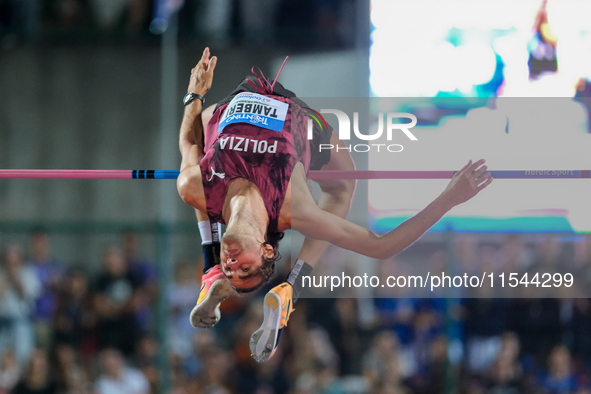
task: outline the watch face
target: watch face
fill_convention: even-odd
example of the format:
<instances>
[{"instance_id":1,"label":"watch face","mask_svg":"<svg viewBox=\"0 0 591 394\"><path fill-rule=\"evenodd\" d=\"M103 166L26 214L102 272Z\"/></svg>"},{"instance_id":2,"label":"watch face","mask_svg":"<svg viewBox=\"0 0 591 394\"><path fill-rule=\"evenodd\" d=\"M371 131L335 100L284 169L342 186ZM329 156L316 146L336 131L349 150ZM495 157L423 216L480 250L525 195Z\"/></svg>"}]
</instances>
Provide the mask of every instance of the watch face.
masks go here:
<instances>
[{"instance_id":1,"label":"watch face","mask_svg":"<svg viewBox=\"0 0 591 394\"><path fill-rule=\"evenodd\" d=\"M205 103L205 99L201 96L197 94L193 93L188 93L184 96L183 101L184 105L186 105L191 102L196 98L201 100L203 105Z\"/></svg>"}]
</instances>

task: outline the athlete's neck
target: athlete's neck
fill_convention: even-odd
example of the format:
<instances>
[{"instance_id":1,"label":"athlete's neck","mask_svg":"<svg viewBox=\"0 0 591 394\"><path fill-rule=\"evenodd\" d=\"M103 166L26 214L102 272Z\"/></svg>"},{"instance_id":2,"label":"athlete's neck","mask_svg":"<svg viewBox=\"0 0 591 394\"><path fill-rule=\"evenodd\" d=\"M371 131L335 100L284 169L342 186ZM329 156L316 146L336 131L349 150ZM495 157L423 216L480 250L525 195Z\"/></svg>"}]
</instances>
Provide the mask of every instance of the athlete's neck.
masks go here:
<instances>
[{"instance_id":1,"label":"athlete's neck","mask_svg":"<svg viewBox=\"0 0 591 394\"><path fill-rule=\"evenodd\" d=\"M228 185L227 192L222 211L222 215L226 224L226 230L225 234L229 235L238 234L245 234L254 235L264 242L269 220L264 201L258 188L251 182L242 178L238 178L231 181Z\"/></svg>"}]
</instances>

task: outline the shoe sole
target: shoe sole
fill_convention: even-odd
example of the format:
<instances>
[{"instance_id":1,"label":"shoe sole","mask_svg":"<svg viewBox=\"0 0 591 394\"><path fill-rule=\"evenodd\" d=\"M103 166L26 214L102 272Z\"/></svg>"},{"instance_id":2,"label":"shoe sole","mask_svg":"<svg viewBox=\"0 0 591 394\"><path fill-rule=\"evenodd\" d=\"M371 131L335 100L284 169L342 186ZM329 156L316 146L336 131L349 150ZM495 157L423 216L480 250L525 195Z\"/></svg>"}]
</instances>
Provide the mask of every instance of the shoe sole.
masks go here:
<instances>
[{"instance_id":1,"label":"shoe sole","mask_svg":"<svg viewBox=\"0 0 591 394\"><path fill-rule=\"evenodd\" d=\"M249 344L252 356L257 362L262 363L267 361L274 353L276 349L276 345L279 329L279 325L281 321L281 299L276 293L268 293L264 299L264 319L260 328L251 336Z\"/></svg>"},{"instance_id":2,"label":"shoe sole","mask_svg":"<svg viewBox=\"0 0 591 394\"><path fill-rule=\"evenodd\" d=\"M207 295L204 300L193 308L190 315L190 321L193 326L197 328L212 328L220 319L220 311L218 305L231 295L233 289L230 283L227 279L220 279L213 283Z\"/></svg>"}]
</instances>

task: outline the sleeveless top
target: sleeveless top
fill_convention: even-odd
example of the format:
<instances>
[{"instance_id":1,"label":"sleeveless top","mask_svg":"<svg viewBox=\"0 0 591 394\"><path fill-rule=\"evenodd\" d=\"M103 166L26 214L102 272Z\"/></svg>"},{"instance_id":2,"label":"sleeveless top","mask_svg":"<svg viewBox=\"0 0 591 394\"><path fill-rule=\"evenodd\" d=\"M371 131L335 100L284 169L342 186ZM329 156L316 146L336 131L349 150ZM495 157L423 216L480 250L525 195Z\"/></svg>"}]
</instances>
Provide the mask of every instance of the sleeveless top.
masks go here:
<instances>
[{"instance_id":1,"label":"sleeveless top","mask_svg":"<svg viewBox=\"0 0 591 394\"><path fill-rule=\"evenodd\" d=\"M228 103L228 97L218 105L204 132L204 155L199 163L201 171L208 215L211 221L225 224L222 214L222 210L227 191L228 182L236 178L243 178L253 183L260 190L269 218L268 231L278 232L279 214L284 201L293 168L298 162L302 162L307 174L310 164L310 145L307 139L307 111L291 98L280 95L274 90L259 88L252 84L257 92L243 91L235 94Z\"/></svg>"}]
</instances>

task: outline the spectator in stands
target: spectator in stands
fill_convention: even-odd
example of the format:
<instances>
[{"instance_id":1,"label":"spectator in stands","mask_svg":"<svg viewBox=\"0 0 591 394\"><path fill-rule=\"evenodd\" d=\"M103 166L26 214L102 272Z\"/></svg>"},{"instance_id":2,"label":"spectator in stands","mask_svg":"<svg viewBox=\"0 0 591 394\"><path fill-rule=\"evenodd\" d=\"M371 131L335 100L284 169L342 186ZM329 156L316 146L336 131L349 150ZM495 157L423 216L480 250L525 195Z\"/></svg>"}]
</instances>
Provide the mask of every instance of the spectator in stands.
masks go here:
<instances>
[{"instance_id":1,"label":"spectator in stands","mask_svg":"<svg viewBox=\"0 0 591 394\"><path fill-rule=\"evenodd\" d=\"M524 352L529 353L539 358L546 358L553 347L561 341L563 330L561 311L561 301L555 298L531 298L513 300L508 309L511 326L508 328L519 334ZM529 268L530 278L537 272L540 276L544 273L555 273L567 269L568 264L565 255L566 248L552 236L547 236L542 241L537 243L535 260ZM527 288L521 287L522 291L530 291L535 288L531 286ZM557 292L549 293L550 297L555 296ZM556 291L561 291L560 287Z\"/></svg>"},{"instance_id":2,"label":"spectator in stands","mask_svg":"<svg viewBox=\"0 0 591 394\"><path fill-rule=\"evenodd\" d=\"M60 393L75 394L81 394L86 393L89 382L88 375L80 363L74 348L66 344L62 344L55 347L56 373L56 382Z\"/></svg>"},{"instance_id":3,"label":"spectator in stands","mask_svg":"<svg viewBox=\"0 0 591 394\"><path fill-rule=\"evenodd\" d=\"M297 392L306 392L305 390L312 392L330 392L329 389L333 384L337 383L339 360L338 355L331 342L329 334L323 327L316 325L298 334L294 339L294 348L298 351L295 355L296 359L297 377L296 386Z\"/></svg>"},{"instance_id":4,"label":"spectator in stands","mask_svg":"<svg viewBox=\"0 0 591 394\"><path fill-rule=\"evenodd\" d=\"M565 394L577 392L578 387L578 382L572 370L570 353L566 347L562 345L557 345L552 350L548 359L548 370L540 374L538 378L538 386L548 393L555 394Z\"/></svg>"},{"instance_id":5,"label":"spectator in stands","mask_svg":"<svg viewBox=\"0 0 591 394\"><path fill-rule=\"evenodd\" d=\"M63 282L64 272L62 262L56 259L51 257L50 241L47 232L42 229L36 229L30 236L29 265L33 268L42 287L41 292L35 301L34 321L37 345L46 348L48 347L52 338L51 327L51 322L56 304L58 292Z\"/></svg>"},{"instance_id":6,"label":"spectator in stands","mask_svg":"<svg viewBox=\"0 0 591 394\"><path fill-rule=\"evenodd\" d=\"M57 386L50 373L48 360L46 352L40 349L36 349L32 354L29 361L27 370L21 381L16 386L12 392L12 394L57 394L58 392Z\"/></svg>"},{"instance_id":7,"label":"spectator in stands","mask_svg":"<svg viewBox=\"0 0 591 394\"><path fill-rule=\"evenodd\" d=\"M384 379L390 364L395 363L398 372L399 360L401 357L399 353L399 346L397 336L391 331L381 331L374 336L372 344L368 351L362 356L363 375L369 383L370 387L376 388L380 386Z\"/></svg>"},{"instance_id":8,"label":"spectator in stands","mask_svg":"<svg viewBox=\"0 0 591 394\"><path fill-rule=\"evenodd\" d=\"M194 328L187 317L190 313L198 298L200 289L195 277L195 271L194 264L184 260L175 267L175 281L170 285L168 298L169 316L169 331L171 350L175 353L181 355L183 358L189 356L191 349L187 345L187 338L189 338L196 332Z\"/></svg>"},{"instance_id":9,"label":"spectator in stands","mask_svg":"<svg viewBox=\"0 0 591 394\"><path fill-rule=\"evenodd\" d=\"M136 313L138 305L143 305L143 296L141 286L141 279L128 269L124 256L119 249L112 247L105 251L103 258L103 270L99 275L97 282L94 303L98 316L99 343L101 348L113 347L128 355L132 354L135 347L134 338L138 338L140 334Z\"/></svg>"},{"instance_id":10,"label":"spectator in stands","mask_svg":"<svg viewBox=\"0 0 591 394\"><path fill-rule=\"evenodd\" d=\"M95 390L97 394L150 394L150 387L148 381L142 373L136 369L127 366L121 353L117 350L113 348L106 348L100 354L100 361L102 374L100 375L95 384Z\"/></svg>"},{"instance_id":11,"label":"spectator in stands","mask_svg":"<svg viewBox=\"0 0 591 394\"><path fill-rule=\"evenodd\" d=\"M523 373L522 368L518 360L519 352L519 341L516 335L510 332L506 332L502 337L501 348L487 375L486 389L489 392L501 394L516 394L529 391L524 391Z\"/></svg>"},{"instance_id":12,"label":"spectator in stands","mask_svg":"<svg viewBox=\"0 0 591 394\"><path fill-rule=\"evenodd\" d=\"M465 272L469 275L477 273L479 268L477 263L479 259L479 239L473 234L466 233L468 234L459 234L454 237L454 247L455 267L458 272Z\"/></svg>"},{"instance_id":13,"label":"spectator in stands","mask_svg":"<svg viewBox=\"0 0 591 394\"><path fill-rule=\"evenodd\" d=\"M10 348L14 350L18 364L23 365L27 362L34 347L34 334L30 319L34 306L34 301L40 292L40 284L33 270L29 267L23 264L23 256L21 248L16 245L10 245L4 250L0 272L0 353Z\"/></svg>"},{"instance_id":14,"label":"spectator in stands","mask_svg":"<svg viewBox=\"0 0 591 394\"><path fill-rule=\"evenodd\" d=\"M85 272L74 268L67 276L58 298L53 320L54 338L56 345L68 345L77 351L80 351L85 359L95 353L97 346L95 336L97 317L93 302L93 296L90 291L88 278Z\"/></svg>"},{"instance_id":15,"label":"spectator in stands","mask_svg":"<svg viewBox=\"0 0 591 394\"><path fill-rule=\"evenodd\" d=\"M338 319L338 329L331 332L331 338L340 359L340 373L343 375L357 374L361 373L361 361L359 355L365 347L363 341L365 336L359 320L359 308L358 300L353 298L338 298L335 303Z\"/></svg>"},{"instance_id":16,"label":"spectator in stands","mask_svg":"<svg viewBox=\"0 0 591 394\"><path fill-rule=\"evenodd\" d=\"M13 387L17 384L20 377L21 369L18 364L15 357L14 352L10 350L6 350L2 355L0 361L0 394L6 394L11 391Z\"/></svg>"},{"instance_id":17,"label":"spectator in stands","mask_svg":"<svg viewBox=\"0 0 591 394\"><path fill-rule=\"evenodd\" d=\"M488 298L468 298L463 301L464 328L466 344L467 360L469 372L482 373L489 369L493 361L494 361L501 346L501 337L507 328L506 305L506 300L502 299Z\"/></svg>"},{"instance_id":18,"label":"spectator in stands","mask_svg":"<svg viewBox=\"0 0 591 394\"><path fill-rule=\"evenodd\" d=\"M573 345L573 356L581 358L583 360L591 360L591 338L589 334L591 331L591 300L587 298L576 298L569 301L572 306L572 309L566 325L567 336L571 338Z\"/></svg>"},{"instance_id":19,"label":"spectator in stands","mask_svg":"<svg viewBox=\"0 0 591 394\"><path fill-rule=\"evenodd\" d=\"M416 365L415 375L423 379L430 374L433 362L431 350L433 343L441 334L443 330L443 312L441 308L444 304L435 299L421 300L422 305L420 305L414 317L413 332L413 339L411 347Z\"/></svg>"},{"instance_id":20,"label":"spectator in stands","mask_svg":"<svg viewBox=\"0 0 591 394\"><path fill-rule=\"evenodd\" d=\"M158 392L159 374L157 363L158 349L158 342L152 335L146 334L136 341L136 350L134 356L134 364L146 378L151 388L151 392L156 393Z\"/></svg>"},{"instance_id":21,"label":"spectator in stands","mask_svg":"<svg viewBox=\"0 0 591 394\"><path fill-rule=\"evenodd\" d=\"M380 393L405 394L409 394L412 392L403 384L398 366L399 366L398 360L396 358L392 358L384 365L385 373L379 385Z\"/></svg>"},{"instance_id":22,"label":"spectator in stands","mask_svg":"<svg viewBox=\"0 0 591 394\"><path fill-rule=\"evenodd\" d=\"M183 361L179 354L172 354L170 358L171 360L171 388L168 394L190 394L195 392L198 390L191 390L190 386L191 382L188 378L183 368Z\"/></svg>"},{"instance_id":23,"label":"spectator in stands","mask_svg":"<svg viewBox=\"0 0 591 394\"><path fill-rule=\"evenodd\" d=\"M229 377L234 365L231 352L218 348L215 351L208 354L204 361L204 369L202 374L197 379L197 385L207 393L226 394L230 394L233 387L231 387L235 382Z\"/></svg>"},{"instance_id":24,"label":"spectator in stands","mask_svg":"<svg viewBox=\"0 0 591 394\"><path fill-rule=\"evenodd\" d=\"M439 393L445 391L446 368L449 368L448 349L448 339L444 334L439 334L427 339L422 346L415 348L416 356L418 363L416 372L405 381L415 394L422 394Z\"/></svg>"},{"instance_id":25,"label":"spectator in stands","mask_svg":"<svg viewBox=\"0 0 591 394\"><path fill-rule=\"evenodd\" d=\"M213 331L207 330L194 335L191 342L192 346L192 352L183 362L182 369L188 378L195 378L203 373L205 366L204 364L206 359L218 349L216 345L216 339Z\"/></svg>"},{"instance_id":26,"label":"spectator in stands","mask_svg":"<svg viewBox=\"0 0 591 394\"><path fill-rule=\"evenodd\" d=\"M500 358L509 363L514 370L517 375L522 375L522 368L520 364L519 358L520 354L520 341L518 337L515 333L511 332L505 332L502 337L501 348L497 358Z\"/></svg>"},{"instance_id":27,"label":"spectator in stands","mask_svg":"<svg viewBox=\"0 0 591 394\"><path fill-rule=\"evenodd\" d=\"M140 252L138 234L132 231L125 231L122 235L123 252L130 271L131 271L141 279L144 285L156 286L157 278L156 266L153 260L147 257Z\"/></svg>"},{"instance_id":28,"label":"spectator in stands","mask_svg":"<svg viewBox=\"0 0 591 394\"><path fill-rule=\"evenodd\" d=\"M518 394L524 392L522 386L522 382L519 377L508 362L502 357L498 357L493 363L491 367L486 385L487 392L503 394Z\"/></svg>"},{"instance_id":29,"label":"spectator in stands","mask_svg":"<svg viewBox=\"0 0 591 394\"><path fill-rule=\"evenodd\" d=\"M150 330L153 318L151 310L151 304L155 300L158 289L157 284L157 278L156 265L152 260L141 254L139 247L139 242L137 234L132 231L127 231L122 234L122 239L123 251L128 269L139 281L139 288L143 296L138 299L138 304L136 307L136 316L141 330Z\"/></svg>"},{"instance_id":30,"label":"spectator in stands","mask_svg":"<svg viewBox=\"0 0 591 394\"><path fill-rule=\"evenodd\" d=\"M259 328L263 315L261 308L256 307L256 303L251 302L245 313L243 313L241 318L235 323L232 329L233 365L231 373L233 386L239 388L240 392L245 394L262 392L277 393L282 393L289 392L290 383L285 374L283 368L285 364L284 354L288 347L281 347L277 349L273 358L264 363L258 364L251 356L249 345L250 333ZM289 346L291 338L286 330L282 335L281 339L285 344ZM207 356L202 358L207 361Z\"/></svg>"},{"instance_id":31,"label":"spectator in stands","mask_svg":"<svg viewBox=\"0 0 591 394\"><path fill-rule=\"evenodd\" d=\"M279 357L276 359L273 358L264 363L257 364L254 369L255 378L257 383L257 388L255 393L260 392L285 393L290 391L291 385L286 373L289 368L287 360L283 357Z\"/></svg>"},{"instance_id":32,"label":"spectator in stands","mask_svg":"<svg viewBox=\"0 0 591 394\"><path fill-rule=\"evenodd\" d=\"M509 234L503 241L499 250L497 253L499 264L505 272L521 272L526 270L531 263L531 256L524 244L521 236L517 234Z\"/></svg>"},{"instance_id":33,"label":"spectator in stands","mask_svg":"<svg viewBox=\"0 0 591 394\"><path fill-rule=\"evenodd\" d=\"M417 300L412 298L405 298L402 293L399 297L393 298L375 298L374 301L378 318L378 327L382 329L389 329L394 331L398 339L401 343L402 347L409 347L413 336L413 320L416 312L417 304Z\"/></svg>"}]
</instances>

